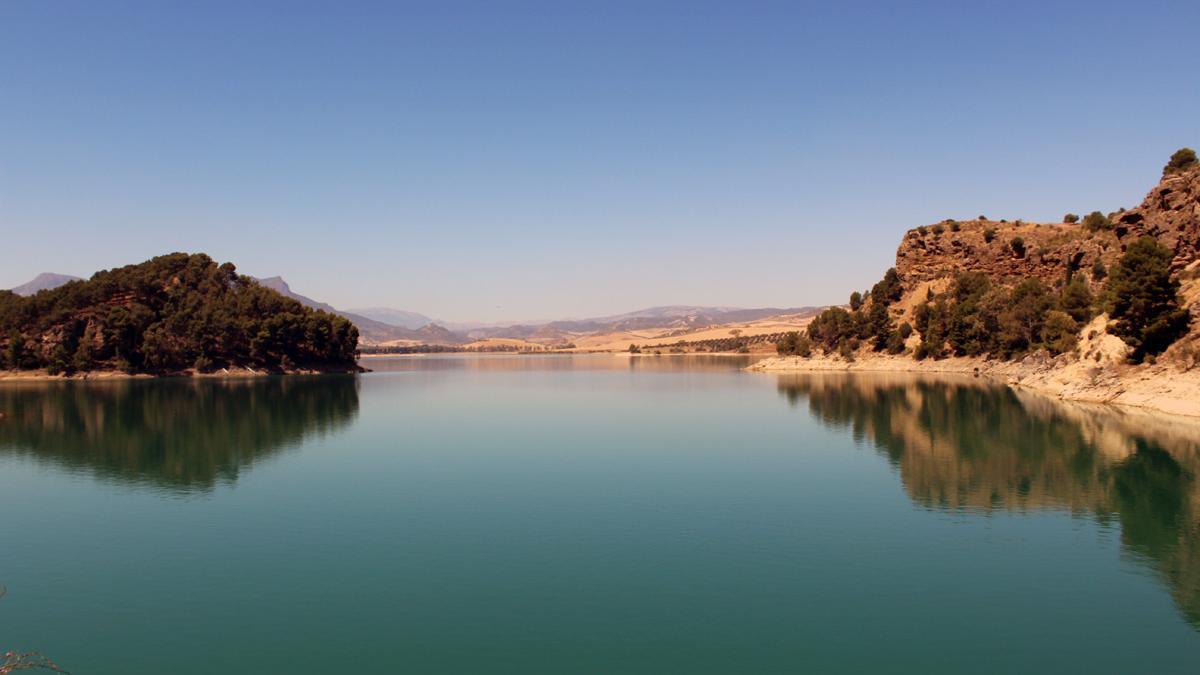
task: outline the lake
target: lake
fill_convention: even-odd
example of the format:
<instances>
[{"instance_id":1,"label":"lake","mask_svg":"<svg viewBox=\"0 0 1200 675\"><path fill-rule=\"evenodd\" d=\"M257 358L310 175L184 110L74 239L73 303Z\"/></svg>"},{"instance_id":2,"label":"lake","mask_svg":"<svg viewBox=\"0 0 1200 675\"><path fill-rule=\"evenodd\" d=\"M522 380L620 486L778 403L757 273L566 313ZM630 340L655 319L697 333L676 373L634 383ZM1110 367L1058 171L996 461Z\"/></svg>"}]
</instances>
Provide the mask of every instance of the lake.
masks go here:
<instances>
[{"instance_id":1,"label":"lake","mask_svg":"<svg viewBox=\"0 0 1200 675\"><path fill-rule=\"evenodd\" d=\"M858 374L776 376L740 371L749 358L645 356L446 356L369 360L369 374L236 380L0 383L0 582L0 649L38 650L75 673L457 673L1128 672L1195 673L1200 662L1200 426L1183 420L1056 402L977 380Z\"/></svg>"}]
</instances>

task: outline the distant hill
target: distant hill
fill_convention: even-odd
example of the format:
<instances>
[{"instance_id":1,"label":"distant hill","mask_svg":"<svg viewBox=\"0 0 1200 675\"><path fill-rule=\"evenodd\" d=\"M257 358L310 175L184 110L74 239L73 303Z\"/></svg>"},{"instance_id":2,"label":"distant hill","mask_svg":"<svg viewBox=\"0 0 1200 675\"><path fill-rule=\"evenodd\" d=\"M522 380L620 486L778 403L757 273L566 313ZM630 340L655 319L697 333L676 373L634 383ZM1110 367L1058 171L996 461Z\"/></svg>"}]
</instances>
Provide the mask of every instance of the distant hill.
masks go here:
<instances>
[{"instance_id":1,"label":"distant hill","mask_svg":"<svg viewBox=\"0 0 1200 675\"><path fill-rule=\"evenodd\" d=\"M549 338L581 333L615 332L656 328L687 329L752 321L774 316L811 316L822 308L814 307L780 308L749 308L686 306L679 305L653 307L617 315L590 318L562 320L531 324L477 328L467 332L468 336L474 338Z\"/></svg>"},{"instance_id":2,"label":"distant hill","mask_svg":"<svg viewBox=\"0 0 1200 675\"><path fill-rule=\"evenodd\" d=\"M274 370L354 370L359 332L352 323L338 315L311 309L238 273L231 263L220 265L204 254L174 253L117 269L98 272L88 280L71 283L25 297L0 290L0 369L44 369L53 374L98 370L167 374L228 368L248 368Z\"/></svg>"},{"instance_id":3,"label":"distant hill","mask_svg":"<svg viewBox=\"0 0 1200 675\"><path fill-rule=\"evenodd\" d=\"M431 344L459 344L466 341L465 337L428 322L418 330L377 320L358 313L340 310L328 304L294 292L284 279L278 276L256 279L260 284L311 308L339 315L352 321L358 328L364 343L381 343L397 341L414 341ZM394 313L399 310L386 310Z\"/></svg>"},{"instance_id":4,"label":"distant hill","mask_svg":"<svg viewBox=\"0 0 1200 675\"><path fill-rule=\"evenodd\" d=\"M502 339L537 340L545 342L563 342L579 335L658 328L684 330L752 321L775 316L812 316L822 308L814 307L778 308L744 308L679 305L652 307L616 315L508 325L455 324L448 328L424 315L408 311L377 307L364 309L342 310L293 291L287 282L279 276L255 279L261 284L309 307L345 317L357 325L363 345L380 345L402 343L416 343L428 345L455 346L482 339Z\"/></svg>"},{"instance_id":5,"label":"distant hill","mask_svg":"<svg viewBox=\"0 0 1200 675\"><path fill-rule=\"evenodd\" d=\"M69 275L53 273L42 273L37 275L34 279L24 284L17 286L10 290L17 295L26 296L32 295L40 291L54 289L72 281L78 281L83 280L79 277Z\"/></svg>"},{"instance_id":6,"label":"distant hill","mask_svg":"<svg viewBox=\"0 0 1200 675\"><path fill-rule=\"evenodd\" d=\"M437 322L433 319L420 313L383 307L372 307L360 309L347 309L347 313L351 313L394 326L412 329L417 329Z\"/></svg>"}]
</instances>

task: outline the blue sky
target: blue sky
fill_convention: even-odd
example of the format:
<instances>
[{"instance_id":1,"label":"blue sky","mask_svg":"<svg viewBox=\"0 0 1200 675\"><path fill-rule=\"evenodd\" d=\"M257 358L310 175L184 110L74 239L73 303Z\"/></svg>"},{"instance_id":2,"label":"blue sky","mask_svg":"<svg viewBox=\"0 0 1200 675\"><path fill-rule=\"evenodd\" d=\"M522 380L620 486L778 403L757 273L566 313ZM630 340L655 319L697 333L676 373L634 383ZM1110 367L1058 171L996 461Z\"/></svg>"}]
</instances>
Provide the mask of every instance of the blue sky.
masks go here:
<instances>
[{"instance_id":1,"label":"blue sky","mask_svg":"<svg viewBox=\"0 0 1200 675\"><path fill-rule=\"evenodd\" d=\"M40 271L88 274L174 250L203 251L257 276L282 275L300 292L344 307L386 305L455 320L496 320L607 314L655 304L790 306L836 302L875 281L890 264L904 229L954 216L1055 220L1067 211L1109 210L1139 203L1176 147L1200 145L1200 90L1196 78L1200 2L654 3L650 2L202 3L58 2L0 1L0 288L22 283Z\"/></svg>"}]
</instances>

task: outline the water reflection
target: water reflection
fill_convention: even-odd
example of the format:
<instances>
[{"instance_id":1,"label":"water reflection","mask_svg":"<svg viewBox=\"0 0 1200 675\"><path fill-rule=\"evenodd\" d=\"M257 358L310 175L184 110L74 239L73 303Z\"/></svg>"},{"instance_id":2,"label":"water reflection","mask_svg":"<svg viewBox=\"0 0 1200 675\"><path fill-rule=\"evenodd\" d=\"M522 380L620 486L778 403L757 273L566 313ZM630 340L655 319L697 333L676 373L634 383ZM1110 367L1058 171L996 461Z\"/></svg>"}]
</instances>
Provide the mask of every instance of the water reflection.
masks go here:
<instances>
[{"instance_id":1,"label":"water reflection","mask_svg":"<svg viewBox=\"0 0 1200 675\"><path fill-rule=\"evenodd\" d=\"M207 491L220 482L233 482L243 470L315 434L322 435L345 427L357 416L359 405L357 383L353 376L328 375L315 377L260 378L237 380L162 380L146 381L5 383L0 389L0 454L25 456L118 482L167 488L174 491Z\"/></svg>"},{"instance_id":2,"label":"water reflection","mask_svg":"<svg viewBox=\"0 0 1200 675\"><path fill-rule=\"evenodd\" d=\"M1124 548L1165 579L1178 606L1193 625L1200 628L1200 490L1196 477L1200 462L1200 426L1193 421L1087 405L1068 404L973 379L951 380L902 375L832 374L785 376L778 381L779 392L794 406L805 406L813 417L828 426L848 429L858 440L871 442L897 468L905 491L915 503L934 509L983 511L1055 508L1107 522L1117 519Z\"/></svg>"}]
</instances>

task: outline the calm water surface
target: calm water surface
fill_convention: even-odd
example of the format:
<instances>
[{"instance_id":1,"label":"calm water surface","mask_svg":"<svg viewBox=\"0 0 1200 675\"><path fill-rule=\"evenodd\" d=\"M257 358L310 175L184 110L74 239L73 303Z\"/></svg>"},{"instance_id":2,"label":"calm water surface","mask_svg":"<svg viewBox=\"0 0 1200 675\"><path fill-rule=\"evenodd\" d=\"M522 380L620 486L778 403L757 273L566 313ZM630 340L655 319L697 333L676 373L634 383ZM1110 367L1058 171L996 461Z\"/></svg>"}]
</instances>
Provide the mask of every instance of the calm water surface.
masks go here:
<instances>
[{"instance_id":1,"label":"calm water surface","mask_svg":"<svg viewBox=\"0 0 1200 675\"><path fill-rule=\"evenodd\" d=\"M1188 423L1055 403L974 381L862 375L772 376L739 372L746 360L684 357L445 357L372 360L370 375L255 380L13 384L0 385L0 557L0 648L38 649L77 674L92 673L642 672L1197 672L1200 662L1200 430Z\"/></svg>"}]
</instances>

